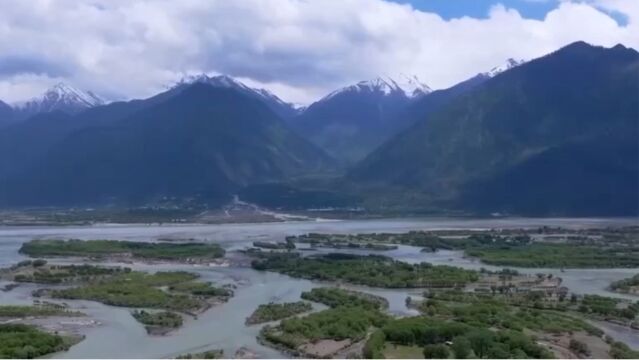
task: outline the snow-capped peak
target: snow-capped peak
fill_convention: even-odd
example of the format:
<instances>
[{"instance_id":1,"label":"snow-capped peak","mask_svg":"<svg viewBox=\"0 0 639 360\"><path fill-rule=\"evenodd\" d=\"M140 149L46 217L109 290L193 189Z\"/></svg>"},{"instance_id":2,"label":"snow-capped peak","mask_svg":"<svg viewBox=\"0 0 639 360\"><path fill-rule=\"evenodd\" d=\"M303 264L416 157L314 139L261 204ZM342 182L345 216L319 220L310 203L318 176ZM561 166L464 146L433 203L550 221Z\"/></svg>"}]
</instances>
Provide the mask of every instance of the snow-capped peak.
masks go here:
<instances>
[{"instance_id":1,"label":"snow-capped peak","mask_svg":"<svg viewBox=\"0 0 639 360\"><path fill-rule=\"evenodd\" d=\"M408 75L400 73L398 77L397 76L395 82L401 90L402 89L407 96L412 97L423 95L430 93L432 90L428 85L420 81L416 75Z\"/></svg>"},{"instance_id":2,"label":"snow-capped peak","mask_svg":"<svg viewBox=\"0 0 639 360\"><path fill-rule=\"evenodd\" d=\"M189 75L182 78L173 88L196 83L204 83L216 87L227 88L231 88L242 91L242 92L252 94L274 101L283 105L287 105L288 104L269 91L264 89L252 88L237 80L227 75L220 75L210 76L206 74L198 74L196 75Z\"/></svg>"},{"instance_id":3,"label":"snow-capped peak","mask_svg":"<svg viewBox=\"0 0 639 360\"><path fill-rule=\"evenodd\" d=\"M412 98L429 93L432 91L430 87L423 83L414 75L410 76L404 74L400 74L396 77L384 76L379 76L369 80L361 81L354 85L349 86L335 91L326 96L324 99L328 99L338 94L345 92L380 92L385 95L396 94L402 94L407 97Z\"/></svg>"},{"instance_id":4,"label":"snow-capped peak","mask_svg":"<svg viewBox=\"0 0 639 360\"><path fill-rule=\"evenodd\" d=\"M105 104L105 100L94 93L90 91L84 91L69 85L61 82L48 89L44 94L33 98L27 101L14 104L16 109L33 113L46 112L57 110L73 113L89 108Z\"/></svg>"},{"instance_id":5,"label":"snow-capped peak","mask_svg":"<svg viewBox=\"0 0 639 360\"><path fill-rule=\"evenodd\" d=\"M202 83L221 88L229 88L237 90L245 94L261 100L274 111L283 118L290 118L298 112L293 105L282 100L276 95L265 89L257 88L253 88L248 86L234 78L226 75L218 75L212 76L202 73L203 74L189 75L184 77L174 85L170 89L178 89L191 84L198 83Z\"/></svg>"},{"instance_id":6,"label":"snow-capped peak","mask_svg":"<svg viewBox=\"0 0 639 360\"><path fill-rule=\"evenodd\" d=\"M489 77L493 77L505 71L513 68L525 63L525 61L520 59L521 60L516 60L512 58L508 58L504 63L491 69L490 71L484 73L484 76L485 75Z\"/></svg>"}]
</instances>

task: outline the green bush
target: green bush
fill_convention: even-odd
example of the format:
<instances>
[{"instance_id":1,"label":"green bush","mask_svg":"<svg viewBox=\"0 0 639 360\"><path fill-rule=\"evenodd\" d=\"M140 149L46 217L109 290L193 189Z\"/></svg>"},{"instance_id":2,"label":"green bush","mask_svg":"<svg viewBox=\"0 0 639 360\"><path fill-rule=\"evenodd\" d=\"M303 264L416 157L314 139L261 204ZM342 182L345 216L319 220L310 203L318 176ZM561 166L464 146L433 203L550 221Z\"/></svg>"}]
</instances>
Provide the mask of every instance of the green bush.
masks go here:
<instances>
[{"instance_id":1,"label":"green bush","mask_svg":"<svg viewBox=\"0 0 639 360\"><path fill-rule=\"evenodd\" d=\"M0 324L0 358L34 358L39 357L62 350L66 348L65 340L60 336L47 333L40 330L32 326L19 324Z\"/></svg>"}]
</instances>

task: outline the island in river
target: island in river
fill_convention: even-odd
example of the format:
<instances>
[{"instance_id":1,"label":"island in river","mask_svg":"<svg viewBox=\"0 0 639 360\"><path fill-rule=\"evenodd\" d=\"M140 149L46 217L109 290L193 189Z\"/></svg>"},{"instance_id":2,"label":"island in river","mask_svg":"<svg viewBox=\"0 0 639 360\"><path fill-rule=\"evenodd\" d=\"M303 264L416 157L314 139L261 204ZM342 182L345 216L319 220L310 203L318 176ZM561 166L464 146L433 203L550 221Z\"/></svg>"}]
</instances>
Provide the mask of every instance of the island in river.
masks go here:
<instances>
[{"instance_id":1,"label":"island in river","mask_svg":"<svg viewBox=\"0 0 639 360\"><path fill-rule=\"evenodd\" d=\"M521 309L526 307L500 293L500 276L511 276L513 285L523 288L537 281L537 272L546 275L540 288L552 283L556 291L552 296L561 305L557 295L563 286L569 289L563 301L570 304L572 292L576 294L575 304L568 307L573 316L584 321L618 321L624 333L614 333L606 328L606 334L618 335L608 344L606 336L573 330L574 338L560 336L559 344L551 343L538 333L537 342L556 357L562 351L578 352L580 348L576 341L596 345L587 349L593 354L631 354L632 349L616 343L622 339L630 345L637 346L623 334L633 334L629 323L620 317L579 311L580 305L601 302L585 299L584 294L614 296L606 290L612 282L633 276L633 268L620 268L585 270L579 275L566 266L564 272L551 270L547 266L534 269L518 268L519 275L499 274L500 268L463 255L464 249L435 249L393 241L379 241L398 247L383 251L384 256L399 262L417 265L422 262L474 270L479 280L457 285L462 289L402 288L383 289L383 281L375 279L374 288L361 281L350 281L347 274L323 280L306 275L299 279L271 271L250 268L251 260L260 260L260 256L248 258L241 250L251 248L254 241L285 242L287 236L298 236L315 232L363 234L368 231L379 233L406 233L410 230L429 230L428 225L454 232L449 238L466 238L477 233L479 229L498 229L503 237L522 230L537 242L539 236L532 233L547 225L545 240L552 242L573 241L568 238L585 229L610 227L602 220L547 220L533 219L528 224L503 222L495 223L469 220L451 224L448 220L430 224L426 221L307 223L244 225L150 227L125 226L53 229L10 229L5 238L0 229L0 246L7 246L0 257L6 266L14 265L23 258L18 252L21 245L35 238L92 240L101 239L159 243L160 238L187 239L220 245L226 252L224 256L230 266L220 266L216 263L169 261L156 262L130 257L123 263L117 257L100 259L100 267L130 267L132 272L182 271L198 274L195 283L211 283L214 288L227 289L233 284L233 298L192 317L187 315L182 327L169 333L161 342L151 335L130 315L132 311L153 309L106 306L94 301L65 300L73 310L81 310L102 324L85 329L86 338L65 352L56 353L54 357L176 357L188 353L195 354L210 350L223 349L225 354L233 354L243 347L259 357L281 356L289 352L278 346L270 347L259 343L264 325L246 326L243 320L261 305L272 303L293 303L301 300L303 293L319 287L335 284L348 291L356 291L385 298L389 306L379 311L382 317L362 315L367 321L353 328L346 326L342 337L329 337L313 342L320 347L305 347L307 352L320 354L350 342L331 356L345 356L363 353L365 349L373 349L374 342L367 346L373 335L391 328L396 316L421 317L434 321L439 317L447 321L463 323L464 318L449 317L446 300L427 297L425 290L443 292L452 290L499 297L490 301L510 301L508 306ZM309 252L304 249L312 244L295 241L296 250L275 249L279 256L290 251L295 256L313 262L332 261L330 253L364 256L381 253L366 246L341 248L317 246L315 251ZM426 344L384 339L382 353L389 357L397 354L406 353L422 356L455 351L446 341ZM344 314L338 307L319 303L314 312L299 314L284 321L288 330L337 318ZM70 285L44 284L29 282L0 294L4 303L20 303L29 298L30 292L42 288L68 287ZM46 257L46 266L94 265L95 258L75 255ZM527 344L525 339L508 339L507 328L495 328L495 334L479 334L479 338L494 335L491 355L499 355L505 344L516 343ZM588 288L581 288L578 276L595 276L602 280L583 280ZM549 273L564 279L558 287L546 278ZM316 332L304 334L310 339L325 335L325 329L319 328ZM472 343L475 328L460 335ZM442 302L445 306L421 306L421 301ZM612 220L613 228L619 229L630 224ZM536 301L544 306L541 311L557 311L546 307L546 297ZM634 301L615 303L614 308L626 308ZM599 336L603 343L591 341L583 336ZM529 357L534 357L535 349L522 349ZM373 311L358 306L355 313ZM39 300L58 302L46 295ZM225 323L223 332L213 324ZM74 281L69 284L75 287L84 286ZM475 300L466 299L468 306L473 305ZM509 355L520 354L514 347ZM462 230L458 227L472 227L474 230ZM340 332L341 326L329 331ZM363 334L359 329L363 326L367 327ZM392 273L401 277L401 270ZM426 323L417 327L426 330ZM521 295L534 292L522 290ZM320 305L330 307L323 311ZM278 324L268 324L276 329Z\"/></svg>"}]
</instances>

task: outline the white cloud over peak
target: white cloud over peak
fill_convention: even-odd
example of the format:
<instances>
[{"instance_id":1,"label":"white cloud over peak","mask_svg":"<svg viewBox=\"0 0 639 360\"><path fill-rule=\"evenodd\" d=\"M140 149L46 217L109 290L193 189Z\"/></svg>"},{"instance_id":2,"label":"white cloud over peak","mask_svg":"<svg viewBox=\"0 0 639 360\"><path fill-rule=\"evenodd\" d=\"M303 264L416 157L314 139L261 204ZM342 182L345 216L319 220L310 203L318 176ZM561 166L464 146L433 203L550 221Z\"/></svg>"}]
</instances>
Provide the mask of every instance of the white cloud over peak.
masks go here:
<instances>
[{"instance_id":1,"label":"white cloud over peak","mask_svg":"<svg viewBox=\"0 0 639 360\"><path fill-rule=\"evenodd\" d=\"M5 0L0 3L0 100L14 101L35 95L51 84L62 81L114 98L148 97L185 74L201 72L226 74L243 79L250 85L268 88L287 101L308 103L338 87L382 74L406 73L415 74L432 88L443 88L500 64L507 58L529 59L543 55L571 42L581 40L597 45L610 46L620 43L639 49L639 0L619 0L561 1L543 20L527 19L515 10L496 3L488 12L488 16L480 19L468 17L446 20L436 14L419 11L407 6L380 0L307 1L299 0L184 0L129 1L125 0ZM624 16L628 21L619 25L611 14Z\"/></svg>"}]
</instances>

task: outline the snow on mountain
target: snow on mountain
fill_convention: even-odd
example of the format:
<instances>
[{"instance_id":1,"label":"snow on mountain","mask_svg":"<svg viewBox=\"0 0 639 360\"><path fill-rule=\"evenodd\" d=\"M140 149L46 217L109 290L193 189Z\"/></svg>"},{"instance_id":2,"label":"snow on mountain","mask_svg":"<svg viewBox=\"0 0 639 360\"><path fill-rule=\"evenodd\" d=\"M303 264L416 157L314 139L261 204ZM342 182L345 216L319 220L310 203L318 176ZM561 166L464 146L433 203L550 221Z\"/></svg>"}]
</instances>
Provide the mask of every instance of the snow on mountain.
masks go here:
<instances>
[{"instance_id":1,"label":"snow on mountain","mask_svg":"<svg viewBox=\"0 0 639 360\"><path fill-rule=\"evenodd\" d=\"M265 102L267 106L268 106L283 118L288 118L295 115L297 113L297 109L291 104L284 101L274 94L267 90L250 87L231 77L226 75L209 76L206 74L200 74L196 75L190 75L183 78L171 88L174 89L178 89L190 84L199 83L204 83L215 87L226 88L232 88L259 99Z\"/></svg>"},{"instance_id":2,"label":"snow on mountain","mask_svg":"<svg viewBox=\"0 0 639 360\"><path fill-rule=\"evenodd\" d=\"M15 110L24 114L31 114L55 111L57 110L69 113L76 113L85 109L105 104L106 101L91 91L84 91L64 83L58 83L49 89L42 95L20 103L12 104Z\"/></svg>"},{"instance_id":3,"label":"snow on mountain","mask_svg":"<svg viewBox=\"0 0 639 360\"><path fill-rule=\"evenodd\" d=\"M233 88L243 92L253 94L263 98L278 102L278 103L283 104L290 105L282 100L274 94L264 89L252 88L229 76L225 75L209 76L205 74L200 74L196 75L190 75L183 78L174 87L196 83L205 83L216 87L229 88Z\"/></svg>"},{"instance_id":4,"label":"snow on mountain","mask_svg":"<svg viewBox=\"0 0 639 360\"><path fill-rule=\"evenodd\" d=\"M493 68L487 72L483 73L483 75L485 75L489 77L493 77L505 71L513 68L525 63L525 61L520 59L521 60L516 60L512 58L509 58L502 64Z\"/></svg>"},{"instance_id":5,"label":"snow on mountain","mask_svg":"<svg viewBox=\"0 0 639 360\"><path fill-rule=\"evenodd\" d=\"M400 74L396 77L384 76L379 76L370 80L361 81L355 85L351 85L335 91L326 96L323 100L329 99L343 92L359 92L382 93L385 95L400 94L410 98L412 98L427 94L432 91L430 87L422 82L414 75L410 76L404 74Z\"/></svg>"}]
</instances>

